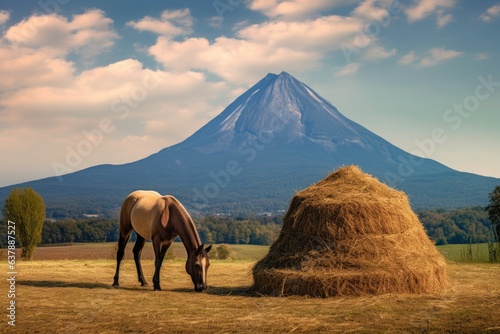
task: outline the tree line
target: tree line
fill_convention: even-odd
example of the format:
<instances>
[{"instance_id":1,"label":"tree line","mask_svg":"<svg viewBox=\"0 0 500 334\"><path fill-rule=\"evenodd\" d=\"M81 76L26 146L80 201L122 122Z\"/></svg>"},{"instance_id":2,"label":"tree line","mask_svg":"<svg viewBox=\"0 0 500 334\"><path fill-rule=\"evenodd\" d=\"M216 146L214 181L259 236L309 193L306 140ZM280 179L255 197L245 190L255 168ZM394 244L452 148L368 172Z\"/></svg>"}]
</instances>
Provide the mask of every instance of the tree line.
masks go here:
<instances>
[{"instance_id":1,"label":"tree line","mask_svg":"<svg viewBox=\"0 0 500 334\"><path fill-rule=\"evenodd\" d=\"M482 243L494 240L493 229L486 210L482 207L471 207L454 210L422 210L417 213L429 236L438 245L451 244ZM283 218L278 216L270 217L257 216L239 217L215 216L201 217L194 218L201 240L206 243L227 244L246 244L269 245L278 237ZM41 245L56 244L63 244L83 242L116 242L118 238L118 219L96 219L66 219L58 221L46 221L43 226L41 236ZM7 237L7 224L3 222L0 226L0 247L6 247Z\"/></svg>"},{"instance_id":2,"label":"tree line","mask_svg":"<svg viewBox=\"0 0 500 334\"><path fill-rule=\"evenodd\" d=\"M33 248L38 244L61 244L77 242L115 242L118 238L118 219L79 219L49 220L44 222L45 212L45 206L41 197L31 189L15 189L6 201L3 210L4 220L0 225L0 248L12 247L12 241L21 242L16 246L21 246L23 251L23 257L29 258ZM500 185L490 195L490 205L486 207L472 207L453 210L421 210L417 213L429 236L438 245L464 243L480 243L489 242L500 239ZM238 217L218 216L205 216L193 217L202 241L206 243L246 244L269 245L278 237L283 217L277 216L272 217L247 215ZM15 228L7 223L8 219L16 223Z\"/></svg>"},{"instance_id":3,"label":"tree line","mask_svg":"<svg viewBox=\"0 0 500 334\"><path fill-rule=\"evenodd\" d=\"M277 221L279 218L258 217L256 218L240 218L209 216L196 218L195 221L201 240L206 243L213 243L270 245L277 237L281 226ZM40 245L104 242L116 242L118 239L118 219L65 219L57 221L45 221L42 228ZM7 247L7 225L5 221L0 224L0 247L3 248ZM131 241L135 240L135 235L131 235Z\"/></svg>"},{"instance_id":4,"label":"tree line","mask_svg":"<svg viewBox=\"0 0 500 334\"><path fill-rule=\"evenodd\" d=\"M281 226L281 217L275 217L234 218L226 217L208 216L197 219L195 220L201 240L206 243L227 244L241 244L270 245L278 237Z\"/></svg>"},{"instance_id":5,"label":"tree line","mask_svg":"<svg viewBox=\"0 0 500 334\"><path fill-rule=\"evenodd\" d=\"M421 210L416 212L420 220L424 226L429 237L436 242L437 245L454 244L479 243L484 243L494 241L495 237L490 219L488 213L484 207L470 207L453 210L445 210L441 209L435 210Z\"/></svg>"}]
</instances>

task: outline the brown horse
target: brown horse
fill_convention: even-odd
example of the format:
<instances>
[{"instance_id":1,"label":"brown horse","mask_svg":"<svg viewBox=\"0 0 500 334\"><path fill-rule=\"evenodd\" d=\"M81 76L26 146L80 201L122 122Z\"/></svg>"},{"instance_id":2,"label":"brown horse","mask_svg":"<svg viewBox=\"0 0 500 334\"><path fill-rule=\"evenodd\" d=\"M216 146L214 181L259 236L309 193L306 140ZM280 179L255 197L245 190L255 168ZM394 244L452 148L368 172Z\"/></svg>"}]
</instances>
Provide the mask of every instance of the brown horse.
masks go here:
<instances>
[{"instance_id":1,"label":"brown horse","mask_svg":"<svg viewBox=\"0 0 500 334\"><path fill-rule=\"evenodd\" d=\"M154 290L161 290L160 283L160 269L166 253L175 238L179 236L185 247L188 256L185 269L192 279L195 291L200 292L207 288L207 271L210 264L208 256L211 246L205 248L200 239L193 221L183 205L173 196L163 196L156 192L139 190L133 192L127 196L121 207L116 271L113 286L119 286L119 276L120 264L123 257L125 248L132 230L136 232L137 238L133 251L139 281L143 287L148 284L144 277L140 261L141 252L147 239L152 240L155 256L155 272L153 278Z\"/></svg>"}]
</instances>

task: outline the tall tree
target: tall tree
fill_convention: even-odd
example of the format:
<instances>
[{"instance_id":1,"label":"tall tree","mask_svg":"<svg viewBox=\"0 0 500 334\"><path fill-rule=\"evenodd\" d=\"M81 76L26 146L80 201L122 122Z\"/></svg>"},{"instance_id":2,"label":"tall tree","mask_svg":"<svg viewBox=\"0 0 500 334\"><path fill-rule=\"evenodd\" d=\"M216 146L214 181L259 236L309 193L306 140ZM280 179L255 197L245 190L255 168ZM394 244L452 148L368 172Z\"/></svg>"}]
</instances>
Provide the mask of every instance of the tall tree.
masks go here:
<instances>
[{"instance_id":1,"label":"tall tree","mask_svg":"<svg viewBox=\"0 0 500 334\"><path fill-rule=\"evenodd\" d=\"M40 244L43 225L45 218L45 205L41 196L31 188L14 188L6 200L3 210L4 219L14 221L16 229L15 232L16 238L21 246L22 252L21 257L28 260L32 258L37 245Z\"/></svg>"},{"instance_id":2,"label":"tall tree","mask_svg":"<svg viewBox=\"0 0 500 334\"><path fill-rule=\"evenodd\" d=\"M492 224L495 236L498 242L500 242L500 186L496 186L492 193L489 194L490 204L485 208L488 212L489 218Z\"/></svg>"}]
</instances>

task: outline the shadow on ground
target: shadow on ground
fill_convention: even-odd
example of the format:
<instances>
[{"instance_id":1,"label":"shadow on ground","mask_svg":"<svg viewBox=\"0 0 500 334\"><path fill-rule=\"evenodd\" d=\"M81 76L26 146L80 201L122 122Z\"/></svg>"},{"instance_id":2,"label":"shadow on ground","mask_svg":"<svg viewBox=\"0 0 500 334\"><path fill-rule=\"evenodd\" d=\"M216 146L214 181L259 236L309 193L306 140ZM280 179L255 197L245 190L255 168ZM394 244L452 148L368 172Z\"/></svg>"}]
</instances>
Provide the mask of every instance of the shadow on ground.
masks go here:
<instances>
[{"instance_id":1,"label":"shadow on ground","mask_svg":"<svg viewBox=\"0 0 500 334\"><path fill-rule=\"evenodd\" d=\"M119 289L131 291L143 291L152 290L151 286L140 287L142 286L130 287L126 287L122 286L118 287L114 287L110 284L83 282L68 282L60 281L40 280L36 281L24 280L16 282L20 285L44 288L71 288L94 289ZM210 295L227 296L257 297L261 297L250 286L232 287L226 287L214 286L209 288L204 292ZM178 288L177 289L167 290L163 290L166 291L188 293L196 293L192 288Z\"/></svg>"},{"instance_id":2,"label":"shadow on ground","mask_svg":"<svg viewBox=\"0 0 500 334\"><path fill-rule=\"evenodd\" d=\"M72 288L95 289L119 289L137 291L144 290L148 287L114 287L110 284L97 283L83 282L74 282L52 281L31 281L24 280L16 282L21 285L36 287L47 288Z\"/></svg>"},{"instance_id":3,"label":"shadow on ground","mask_svg":"<svg viewBox=\"0 0 500 334\"><path fill-rule=\"evenodd\" d=\"M250 286L231 287L211 286L204 292L210 295L227 296L232 296L253 297L260 297L260 295L255 292ZM192 293L190 292L196 293L193 289L181 288L176 289L172 289L173 292Z\"/></svg>"}]
</instances>

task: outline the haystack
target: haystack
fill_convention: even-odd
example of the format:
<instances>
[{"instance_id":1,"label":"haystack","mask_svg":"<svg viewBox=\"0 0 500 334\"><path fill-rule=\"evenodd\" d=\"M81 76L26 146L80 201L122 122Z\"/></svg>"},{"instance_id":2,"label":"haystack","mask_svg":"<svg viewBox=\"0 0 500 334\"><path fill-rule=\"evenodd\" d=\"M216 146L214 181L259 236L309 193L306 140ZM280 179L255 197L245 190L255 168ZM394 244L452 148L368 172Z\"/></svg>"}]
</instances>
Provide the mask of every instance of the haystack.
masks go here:
<instances>
[{"instance_id":1,"label":"haystack","mask_svg":"<svg viewBox=\"0 0 500 334\"><path fill-rule=\"evenodd\" d=\"M412 211L405 193L391 188L354 166L340 168L317 183L295 194L285 217L280 235L266 256L253 267L254 288L257 292L272 295L307 295L317 297L325 297L345 295L355 296L391 293L433 293L444 289L448 284L445 267L445 260L428 237L416 214Z\"/></svg>"}]
</instances>

